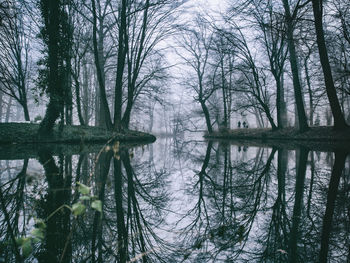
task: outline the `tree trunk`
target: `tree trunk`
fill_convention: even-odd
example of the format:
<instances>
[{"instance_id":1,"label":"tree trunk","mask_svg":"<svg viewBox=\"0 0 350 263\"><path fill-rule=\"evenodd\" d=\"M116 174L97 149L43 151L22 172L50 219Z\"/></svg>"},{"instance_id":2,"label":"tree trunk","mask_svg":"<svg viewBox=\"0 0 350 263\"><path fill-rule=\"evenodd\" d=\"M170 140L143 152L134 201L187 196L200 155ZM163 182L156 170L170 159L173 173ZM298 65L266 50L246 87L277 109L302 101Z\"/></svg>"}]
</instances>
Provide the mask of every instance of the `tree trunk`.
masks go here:
<instances>
[{"instance_id":1,"label":"tree trunk","mask_svg":"<svg viewBox=\"0 0 350 263\"><path fill-rule=\"evenodd\" d=\"M290 253L288 253L290 256L290 262L298 262L298 247L297 245L300 232L299 226L301 219L301 214L303 203L303 196L305 179L307 164L308 150L301 148L300 150L299 157L297 160L296 170L297 170L295 190L295 201L293 209L292 220L292 226L290 235L289 248Z\"/></svg>"},{"instance_id":2,"label":"tree trunk","mask_svg":"<svg viewBox=\"0 0 350 263\"><path fill-rule=\"evenodd\" d=\"M314 20L316 32L317 40L317 44L322 68L325 82L326 91L330 105L334 120L334 128L337 130L341 130L348 127L341 109L336 91L334 84L332 73L329 61L327 49L324 36L322 17L322 0L312 0L313 11L314 15Z\"/></svg>"},{"instance_id":3,"label":"tree trunk","mask_svg":"<svg viewBox=\"0 0 350 263\"><path fill-rule=\"evenodd\" d=\"M9 122L10 118L11 109L12 105L12 97L9 97L9 101L7 107L5 118L5 123Z\"/></svg>"},{"instance_id":4,"label":"tree trunk","mask_svg":"<svg viewBox=\"0 0 350 263\"><path fill-rule=\"evenodd\" d=\"M88 74L87 63L85 59L83 61L83 94L82 98L83 110L83 119L85 120L85 124L88 125L89 125L89 94L88 90L89 84L89 79Z\"/></svg>"},{"instance_id":5,"label":"tree trunk","mask_svg":"<svg viewBox=\"0 0 350 263\"><path fill-rule=\"evenodd\" d=\"M48 53L49 75L48 91L50 95L50 100L46 110L45 116L40 125L39 134L48 134L52 132L56 120L59 116L62 110L64 105L63 100L63 93L61 81L59 77L58 63L59 55L58 57L59 49L58 45L59 39L59 27L60 23L59 18L59 1L49 0L41 0L44 2L48 1L48 10L43 11L51 15L47 18L49 21L47 26L48 32Z\"/></svg>"},{"instance_id":6,"label":"tree trunk","mask_svg":"<svg viewBox=\"0 0 350 263\"><path fill-rule=\"evenodd\" d=\"M65 112L66 124L68 125L72 125L73 123L73 99L72 90L71 85L72 87L71 72L71 66L70 57L66 59L67 68L66 69L65 93Z\"/></svg>"},{"instance_id":7,"label":"tree trunk","mask_svg":"<svg viewBox=\"0 0 350 263\"><path fill-rule=\"evenodd\" d=\"M96 11L95 0L92 0L91 3L92 3L93 21L93 42L94 54L97 77L99 85L100 96L101 100L101 109L99 110L103 109L105 123L107 129L112 129L112 125L111 116L108 104L106 92L105 87L105 82L103 74L104 70L101 66L101 59L103 59L103 55L101 58L101 54L99 54L97 39L97 16Z\"/></svg>"},{"instance_id":8,"label":"tree trunk","mask_svg":"<svg viewBox=\"0 0 350 263\"><path fill-rule=\"evenodd\" d=\"M310 77L307 62L307 58L305 58L304 65L305 75L308 89L309 101L309 120L310 126L313 126L314 113L313 108L314 107L313 103L313 99L311 85Z\"/></svg>"},{"instance_id":9,"label":"tree trunk","mask_svg":"<svg viewBox=\"0 0 350 263\"><path fill-rule=\"evenodd\" d=\"M129 98L129 94L128 93L128 98L127 105L125 109L123 117L121 122L123 127L127 129L129 128L131 112L132 111L133 99L131 98Z\"/></svg>"},{"instance_id":10,"label":"tree trunk","mask_svg":"<svg viewBox=\"0 0 350 263\"><path fill-rule=\"evenodd\" d=\"M282 129L286 127L287 125L287 116L286 104L284 100L284 91L283 78L283 74L282 72L280 76L276 75L277 76L274 75L276 83L276 98L277 118L277 125L278 129Z\"/></svg>"},{"instance_id":11,"label":"tree trunk","mask_svg":"<svg viewBox=\"0 0 350 263\"><path fill-rule=\"evenodd\" d=\"M30 121L29 111L28 108L27 101L25 100L22 105L23 108L25 121Z\"/></svg>"},{"instance_id":12,"label":"tree trunk","mask_svg":"<svg viewBox=\"0 0 350 263\"><path fill-rule=\"evenodd\" d=\"M270 109L265 105L267 104L262 104L262 108L263 107L267 118L272 128L272 130L276 130L277 128L277 126L275 124L271 114Z\"/></svg>"},{"instance_id":13,"label":"tree trunk","mask_svg":"<svg viewBox=\"0 0 350 263\"><path fill-rule=\"evenodd\" d=\"M338 190L340 180L345 164L347 154L343 152L335 152L335 160L332 171L327 197L326 211L324 216L322 228L321 243L320 255L319 262L324 263L328 262L327 258L328 256L329 242L330 234L332 229L332 225L333 217Z\"/></svg>"},{"instance_id":14,"label":"tree trunk","mask_svg":"<svg viewBox=\"0 0 350 263\"><path fill-rule=\"evenodd\" d=\"M83 125L84 127L85 123L82 114L81 104L80 95L80 84L79 80L77 76L74 76L75 85L76 99L77 111L80 125Z\"/></svg>"},{"instance_id":15,"label":"tree trunk","mask_svg":"<svg viewBox=\"0 0 350 263\"><path fill-rule=\"evenodd\" d=\"M127 51L128 46L127 39L126 8L126 0L122 0L122 3L120 17L120 22L118 36L119 34L118 43L118 53L117 70L116 75L115 92L114 115L114 130L120 131L122 127L122 103L123 89L122 91L123 84L122 80L124 71L125 62Z\"/></svg>"},{"instance_id":16,"label":"tree trunk","mask_svg":"<svg viewBox=\"0 0 350 263\"><path fill-rule=\"evenodd\" d=\"M289 51L289 56L291 67L293 79L294 92L297 110L298 114L299 130L300 132L304 132L309 129L305 112L302 96L302 90L301 83L299 75L299 69L297 60L297 56L295 47L294 36L293 37L294 30L293 19L290 12L290 8L288 0L282 0L285 11L287 30L287 36Z\"/></svg>"},{"instance_id":17,"label":"tree trunk","mask_svg":"<svg viewBox=\"0 0 350 263\"><path fill-rule=\"evenodd\" d=\"M223 125L226 130L228 128L228 124L227 103L226 97L225 84L224 67L223 57L222 55L220 62L221 68L221 83L223 102L224 112L224 116Z\"/></svg>"},{"instance_id":18,"label":"tree trunk","mask_svg":"<svg viewBox=\"0 0 350 263\"><path fill-rule=\"evenodd\" d=\"M118 241L118 255L121 262L127 262L128 257L127 253L127 242L128 238L127 235L127 231L125 223L125 218L123 206L123 183L122 164L120 159L115 158L113 159L114 163L114 194L117 219L116 221L117 225ZM130 185L127 190L130 191Z\"/></svg>"},{"instance_id":19,"label":"tree trunk","mask_svg":"<svg viewBox=\"0 0 350 263\"><path fill-rule=\"evenodd\" d=\"M205 103L205 101L201 100L200 99L200 103L205 117L207 128L207 130L209 134L213 132L212 124L211 123L209 111Z\"/></svg>"},{"instance_id":20,"label":"tree trunk","mask_svg":"<svg viewBox=\"0 0 350 263\"><path fill-rule=\"evenodd\" d=\"M100 102L101 102L100 97L100 88L98 83L97 76L96 77L94 80L95 86L95 100L94 98L95 106L95 126L100 126L100 111L101 107Z\"/></svg>"},{"instance_id":21,"label":"tree trunk","mask_svg":"<svg viewBox=\"0 0 350 263\"><path fill-rule=\"evenodd\" d=\"M149 115L150 113L150 118L148 131L151 133L153 128L154 120L154 110L155 104L152 102L150 102L149 111L150 109Z\"/></svg>"}]
</instances>

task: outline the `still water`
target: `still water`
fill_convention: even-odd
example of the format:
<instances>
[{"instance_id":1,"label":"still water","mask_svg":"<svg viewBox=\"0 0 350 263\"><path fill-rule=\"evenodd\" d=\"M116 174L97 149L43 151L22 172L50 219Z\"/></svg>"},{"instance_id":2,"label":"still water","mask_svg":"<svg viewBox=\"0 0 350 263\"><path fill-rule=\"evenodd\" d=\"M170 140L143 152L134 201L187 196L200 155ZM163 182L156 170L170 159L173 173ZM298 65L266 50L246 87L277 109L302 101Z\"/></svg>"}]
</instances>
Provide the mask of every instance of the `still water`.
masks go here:
<instances>
[{"instance_id":1,"label":"still water","mask_svg":"<svg viewBox=\"0 0 350 263\"><path fill-rule=\"evenodd\" d=\"M93 147L75 150L64 148L57 152L48 146L36 150L23 148L20 152L11 150L0 162L0 262L209 262L350 262L350 160L344 152L317 152L305 148L293 149L248 146L195 140L184 141L160 137L154 144L125 148L117 143L106 148Z\"/></svg>"}]
</instances>

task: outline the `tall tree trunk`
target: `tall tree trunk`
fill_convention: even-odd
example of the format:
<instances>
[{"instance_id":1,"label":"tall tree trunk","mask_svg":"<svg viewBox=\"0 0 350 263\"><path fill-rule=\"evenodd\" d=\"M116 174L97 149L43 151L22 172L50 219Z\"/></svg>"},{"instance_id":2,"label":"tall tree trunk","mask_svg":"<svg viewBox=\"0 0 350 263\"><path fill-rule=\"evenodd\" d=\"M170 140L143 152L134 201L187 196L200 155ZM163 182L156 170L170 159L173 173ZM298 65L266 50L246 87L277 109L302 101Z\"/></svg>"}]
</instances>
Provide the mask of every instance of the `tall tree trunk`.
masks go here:
<instances>
[{"instance_id":1,"label":"tall tree trunk","mask_svg":"<svg viewBox=\"0 0 350 263\"><path fill-rule=\"evenodd\" d=\"M207 128L207 130L209 134L213 132L212 124L211 123L209 111L205 103L205 101L201 100L200 99L200 103L202 108L203 113L205 117Z\"/></svg>"},{"instance_id":2,"label":"tall tree trunk","mask_svg":"<svg viewBox=\"0 0 350 263\"><path fill-rule=\"evenodd\" d=\"M104 54L104 29L103 25L104 21L103 17L101 17L101 11L99 7L99 25L97 34L98 36L97 50L98 50L99 61L102 79L102 85L104 88L105 91L106 89L106 81L105 64L106 60ZM101 92L99 92L99 101L100 99L99 106L99 127L106 128L107 128L106 110L103 106L104 104L104 100L102 96L101 97ZM108 100L107 98L107 102L108 104Z\"/></svg>"},{"instance_id":3,"label":"tall tree trunk","mask_svg":"<svg viewBox=\"0 0 350 263\"><path fill-rule=\"evenodd\" d=\"M281 76L276 75L275 77L276 85L276 98L277 118L277 127L280 129L282 129L286 127L287 125L287 114L286 105L284 97L284 89L283 76L283 72L279 75Z\"/></svg>"},{"instance_id":4,"label":"tall tree trunk","mask_svg":"<svg viewBox=\"0 0 350 263\"><path fill-rule=\"evenodd\" d=\"M66 58L66 70L65 93L65 114L66 124L68 125L72 125L73 123L73 103L72 86L71 71L71 67L70 56Z\"/></svg>"},{"instance_id":5,"label":"tall tree trunk","mask_svg":"<svg viewBox=\"0 0 350 263\"><path fill-rule=\"evenodd\" d=\"M94 78L95 88L95 97L94 101L95 105L95 126L100 126L100 110L101 108L100 89L97 78L97 74L95 80Z\"/></svg>"},{"instance_id":6,"label":"tall tree trunk","mask_svg":"<svg viewBox=\"0 0 350 263\"><path fill-rule=\"evenodd\" d=\"M84 119L82 115L81 99L80 96L80 83L78 77L74 75L75 86L76 100L77 109L78 117L80 125L85 125Z\"/></svg>"},{"instance_id":7,"label":"tall tree trunk","mask_svg":"<svg viewBox=\"0 0 350 263\"><path fill-rule=\"evenodd\" d=\"M99 86L100 95L101 101L101 109L103 109L104 114L104 118L107 130L108 129L112 129L112 125L111 116L108 104L106 92L105 87L105 81L103 76L103 72L104 70L101 66L101 61L99 60L103 59L100 55L99 53L97 39L97 18L95 0L92 0L91 3L92 3L93 21L93 42L94 54L96 70L97 74L97 78Z\"/></svg>"},{"instance_id":8,"label":"tall tree trunk","mask_svg":"<svg viewBox=\"0 0 350 263\"><path fill-rule=\"evenodd\" d=\"M302 90L301 83L299 75L299 70L295 45L294 38L294 22L290 12L290 8L288 0L282 0L285 11L285 16L287 28L287 36L289 52L289 58L291 66L292 73L293 79L294 93L296 104L298 114L299 130L301 133L309 129L306 116L305 111L304 105L302 97Z\"/></svg>"},{"instance_id":9,"label":"tall tree trunk","mask_svg":"<svg viewBox=\"0 0 350 263\"><path fill-rule=\"evenodd\" d=\"M307 59L308 58L305 58L304 65L305 75L308 89L309 101L309 120L310 126L313 126L314 113L313 108L314 107L313 103L313 99L311 85L310 77L308 68Z\"/></svg>"},{"instance_id":10,"label":"tall tree trunk","mask_svg":"<svg viewBox=\"0 0 350 263\"><path fill-rule=\"evenodd\" d=\"M335 152L335 160L332 171L327 197L326 211L324 216L322 228L321 243L320 255L319 262L324 263L328 262L327 257L328 257L329 241L330 235L332 228L332 224L335 207L335 203L337 196L339 184L342 172L344 168L347 154L343 152Z\"/></svg>"},{"instance_id":11,"label":"tall tree trunk","mask_svg":"<svg viewBox=\"0 0 350 263\"><path fill-rule=\"evenodd\" d=\"M62 112L64 104L63 99L63 92L61 80L59 76L59 71L58 67L59 63L59 46L58 48L60 23L59 14L59 1L51 0L41 0L44 6L47 6L48 10L45 10L47 17L48 24L46 24L48 31L48 58L49 74L48 89L50 100L46 110L45 116L40 125L39 134L47 134L52 133L55 122Z\"/></svg>"},{"instance_id":12,"label":"tall tree trunk","mask_svg":"<svg viewBox=\"0 0 350 263\"><path fill-rule=\"evenodd\" d=\"M300 232L299 227L300 222L301 218L301 214L303 201L303 196L305 179L307 164L308 150L301 148L300 150L299 157L297 160L296 170L297 170L295 190L295 201L293 210L292 221L292 226L290 236L289 245L289 249L290 253L288 253L290 256L290 262L298 262L298 250L297 252L298 247L297 245Z\"/></svg>"},{"instance_id":13,"label":"tall tree trunk","mask_svg":"<svg viewBox=\"0 0 350 263\"><path fill-rule=\"evenodd\" d=\"M323 11L322 0L312 0L313 11L314 15L315 31L316 29L317 42L321 64L325 81L326 91L330 105L334 120L334 128L337 130L341 130L348 127L341 109L336 91L334 84L332 73L329 61L327 49L325 41L323 28L322 15Z\"/></svg>"},{"instance_id":14,"label":"tall tree trunk","mask_svg":"<svg viewBox=\"0 0 350 263\"><path fill-rule=\"evenodd\" d=\"M119 36L118 41L118 55L117 68L115 88L115 92L114 115L114 130L120 131L122 127L122 103L123 89L122 91L123 85L123 76L128 45L127 40L126 5L127 5L126 0L122 0L122 5L120 15L120 22L118 36Z\"/></svg>"},{"instance_id":15,"label":"tall tree trunk","mask_svg":"<svg viewBox=\"0 0 350 263\"><path fill-rule=\"evenodd\" d=\"M224 69L224 65L223 56L222 56L220 61L221 69L221 82L222 94L223 100L224 114L224 118L223 125L226 130L228 128L228 124L227 103L225 87L225 82Z\"/></svg>"},{"instance_id":16,"label":"tall tree trunk","mask_svg":"<svg viewBox=\"0 0 350 263\"><path fill-rule=\"evenodd\" d=\"M88 90L89 84L89 78L88 74L87 63L85 59L83 61L83 94L82 98L83 110L83 119L85 120L85 124L88 125L89 125L89 94Z\"/></svg>"},{"instance_id":17,"label":"tall tree trunk","mask_svg":"<svg viewBox=\"0 0 350 263\"><path fill-rule=\"evenodd\" d=\"M118 159L114 158L114 194L116 205L117 224L118 242L118 253L120 262L127 262L127 231L125 223L125 219L123 205L123 185L122 164L120 158Z\"/></svg>"}]
</instances>

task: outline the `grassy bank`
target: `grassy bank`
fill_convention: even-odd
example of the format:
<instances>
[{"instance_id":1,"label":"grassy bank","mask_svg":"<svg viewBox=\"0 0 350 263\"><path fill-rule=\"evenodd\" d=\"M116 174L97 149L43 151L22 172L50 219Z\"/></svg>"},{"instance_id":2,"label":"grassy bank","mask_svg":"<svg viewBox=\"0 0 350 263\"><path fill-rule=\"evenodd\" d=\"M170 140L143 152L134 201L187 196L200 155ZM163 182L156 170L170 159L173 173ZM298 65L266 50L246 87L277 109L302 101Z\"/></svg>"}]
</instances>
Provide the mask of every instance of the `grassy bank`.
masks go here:
<instances>
[{"instance_id":1,"label":"grassy bank","mask_svg":"<svg viewBox=\"0 0 350 263\"><path fill-rule=\"evenodd\" d=\"M204 137L214 139L214 138L221 139L249 139L272 140L283 140L318 141L350 141L350 128L346 130L340 132L336 131L331 127L311 127L307 132L301 133L295 128L287 128L279 130L273 131L270 129L239 129L231 130L220 132L214 132L210 134L206 134Z\"/></svg>"},{"instance_id":2,"label":"grassy bank","mask_svg":"<svg viewBox=\"0 0 350 263\"><path fill-rule=\"evenodd\" d=\"M128 130L122 133L115 133L98 127L74 126L64 126L62 131L59 131L58 126L55 127L52 135L46 136L38 136L38 132L39 124L25 123L0 123L0 144L17 143L86 143L99 142L103 143L106 142L112 138L117 141L124 142L154 142L156 139L153 135L141 132Z\"/></svg>"},{"instance_id":3,"label":"grassy bank","mask_svg":"<svg viewBox=\"0 0 350 263\"><path fill-rule=\"evenodd\" d=\"M296 149L302 147L312 150L325 151L335 151L340 150L350 152L350 129L345 130L340 132L334 131L332 127L312 127L307 132L301 133L296 129L290 128L274 131L270 129L242 129L230 130L223 132L215 132L204 136L208 139L221 140L240 145L250 146L267 147L265 146L290 149Z\"/></svg>"}]
</instances>

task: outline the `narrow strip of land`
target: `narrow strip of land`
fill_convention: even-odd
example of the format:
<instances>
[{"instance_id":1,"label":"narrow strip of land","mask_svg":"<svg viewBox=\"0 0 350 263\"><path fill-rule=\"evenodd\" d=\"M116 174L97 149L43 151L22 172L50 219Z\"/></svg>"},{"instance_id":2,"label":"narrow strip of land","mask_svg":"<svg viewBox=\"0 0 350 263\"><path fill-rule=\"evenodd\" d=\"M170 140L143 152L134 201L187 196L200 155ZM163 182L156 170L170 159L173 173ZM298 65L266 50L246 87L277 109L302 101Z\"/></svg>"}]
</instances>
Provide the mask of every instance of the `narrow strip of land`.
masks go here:
<instances>
[{"instance_id":1,"label":"narrow strip of land","mask_svg":"<svg viewBox=\"0 0 350 263\"><path fill-rule=\"evenodd\" d=\"M239 129L217 132L205 135L205 138L213 140L224 140L237 145L278 147L282 148L293 149L304 147L311 149L309 150L324 151L335 151L340 150L350 152L350 128L342 131L336 131L331 127L313 127L301 134L297 129L289 128L273 131L270 129Z\"/></svg>"},{"instance_id":2,"label":"narrow strip of land","mask_svg":"<svg viewBox=\"0 0 350 263\"><path fill-rule=\"evenodd\" d=\"M152 142L156 140L155 136L147 133L136 131L128 130L118 133L106 130L98 127L84 126L64 126L62 130L56 125L52 134L44 136L38 136L39 124L25 123L0 123L0 144L21 143L95 143L97 142L104 143L111 139L122 142Z\"/></svg>"},{"instance_id":3,"label":"narrow strip of land","mask_svg":"<svg viewBox=\"0 0 350 263\"><path fill-rule=\"evenodd\" d=\"M295 128L287 128L274 131L271 129L266 128L264 129L243 129L245 128L210 133L205 135L206 138L231 139L250 139L273 140L284 140L325 141L350 141L350 128L346 129L342 131L336 131L331 127L311 127L308 131L301 133Z\"/></svg>"}]
</instances>

